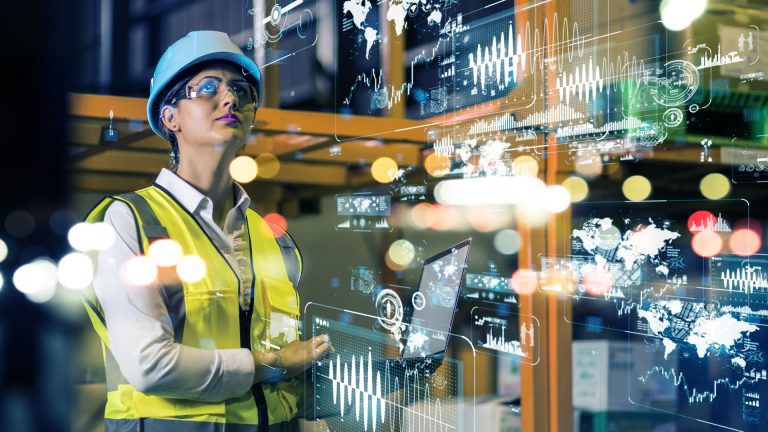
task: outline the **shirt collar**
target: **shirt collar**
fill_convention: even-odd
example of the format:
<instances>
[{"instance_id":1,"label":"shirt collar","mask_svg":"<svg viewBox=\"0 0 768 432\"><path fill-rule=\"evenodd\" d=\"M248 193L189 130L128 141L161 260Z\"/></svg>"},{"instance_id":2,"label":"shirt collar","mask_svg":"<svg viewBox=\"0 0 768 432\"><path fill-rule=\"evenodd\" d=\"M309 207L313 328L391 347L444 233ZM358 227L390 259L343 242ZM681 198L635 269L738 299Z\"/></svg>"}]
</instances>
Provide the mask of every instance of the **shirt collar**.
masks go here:
<instances>
[{"instance_id":1,"label":"shirt collar","mask_svg":"<svg viewBox=\"0 0 768 432\"><path fill-rule=\"evenodd\" d=\"M191 213L195 213L199 206L205 203L210 205L210 198L206 196L174 172L163 167L155 181L155 183L161 186L173 195L185 209ZM234 201L235 203L234 208L240 208L245 215L246 209L250 206L251 199L241 185L233 181L235 194Z\"/></svg>"}]
</instances>

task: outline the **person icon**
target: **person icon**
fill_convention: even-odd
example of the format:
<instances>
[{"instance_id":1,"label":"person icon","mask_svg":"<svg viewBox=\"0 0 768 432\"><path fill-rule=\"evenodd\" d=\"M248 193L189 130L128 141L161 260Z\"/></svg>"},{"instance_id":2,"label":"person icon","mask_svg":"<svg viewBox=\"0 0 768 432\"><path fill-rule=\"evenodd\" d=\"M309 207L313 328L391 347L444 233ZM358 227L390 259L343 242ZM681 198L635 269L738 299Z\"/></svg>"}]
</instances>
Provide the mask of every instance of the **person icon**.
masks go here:
<instances>
[{"instance_id":1,"label":"person icon","mask_svg":"<svg viewBox=\"0 0 768 432\"><path fill-rule=\"evenodd\" d=\"M747 39L746 40L748 43L748 51L752 51L753 49L753 33L749 31L749 35Z\"/></svg>"},{"instance_id":2,"label":"person icon","mask_svg":"<svg viewBox=\"0 0 768 432\"><path fill-rule=\"evenodd\" d=\"M739 36L738 41L738 45L739 51L744 51L745 38L743 33L742 32Z\"/></svg>"}]
</instances>

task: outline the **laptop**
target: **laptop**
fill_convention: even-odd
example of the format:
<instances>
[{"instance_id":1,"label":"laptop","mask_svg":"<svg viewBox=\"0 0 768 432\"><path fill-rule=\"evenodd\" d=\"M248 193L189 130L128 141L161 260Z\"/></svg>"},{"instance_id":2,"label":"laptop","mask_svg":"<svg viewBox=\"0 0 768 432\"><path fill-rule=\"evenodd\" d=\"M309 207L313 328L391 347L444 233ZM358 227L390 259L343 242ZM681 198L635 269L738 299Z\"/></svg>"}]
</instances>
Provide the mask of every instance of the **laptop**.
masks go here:
<instances>
[{"instance_id":1,"label":"laptop","mask_svg":"<svg viewBox=\"0 0 768 432\"><path fill-rule=\"evenodd\" d=\"M463 280L472 239L468 238L429 258L424 262L417 291L412 296L412 313L403 320L407 325L402 344L401 359L416 359L429 357L442 359L447 349L449 336L457 309L461 286Z\"/></svg>"}]
</instances>

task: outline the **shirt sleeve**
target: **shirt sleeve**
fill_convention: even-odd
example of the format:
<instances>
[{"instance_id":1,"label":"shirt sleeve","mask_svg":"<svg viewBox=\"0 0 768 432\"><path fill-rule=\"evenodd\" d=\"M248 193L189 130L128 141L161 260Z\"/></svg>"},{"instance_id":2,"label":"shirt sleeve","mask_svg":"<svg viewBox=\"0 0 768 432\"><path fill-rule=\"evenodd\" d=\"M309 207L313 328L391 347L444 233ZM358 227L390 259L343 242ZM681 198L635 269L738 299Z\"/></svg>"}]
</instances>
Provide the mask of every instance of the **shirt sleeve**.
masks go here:
<instances>
[{"instance_id":1,"label":"shirt sleeve","mask_svg":"<svg viewBox=\"0 0 768 432\"><path fill-rule=\"evenodd\" d=\"M183 345L175 342L172 324L157 283L142 288L125 282L120 277L121 266L139 253L136 224L132 210L124 202L116 201L107 209L104 222L115 228L116 240L111 247L100 252L93 285L95 293L103 309L110 343L110 349L124 377L139 391L160 396L208 401L221 401L231 398L243 396L250 388L257 371L249 349L202 349Z\"/></svg>"}]
</instances>

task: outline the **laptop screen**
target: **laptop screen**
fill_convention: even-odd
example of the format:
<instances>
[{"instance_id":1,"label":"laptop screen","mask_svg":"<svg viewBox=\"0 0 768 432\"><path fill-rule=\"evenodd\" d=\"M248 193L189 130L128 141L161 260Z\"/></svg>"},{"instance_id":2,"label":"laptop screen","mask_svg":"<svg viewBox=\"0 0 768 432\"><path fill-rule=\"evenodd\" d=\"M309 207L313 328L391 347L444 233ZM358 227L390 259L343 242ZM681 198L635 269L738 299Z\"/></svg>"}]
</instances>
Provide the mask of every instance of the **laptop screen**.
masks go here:
<instances>
[{"instance_id":1,"label":"laptop screen","mask_svg":"<svg viewBox=\"0 0 768 432\"><path fill-rule=\"evenodd\" d=\"M447 347L448 333L450 332L457 305L461 284L472 239L468 239L426 260L423 267L418 290L412 296L413 312L411 317L406 317L405 322L410 324L402 357L406 358L417 357L423 357L444 352Z\"/></svg>"}]
</instances>

